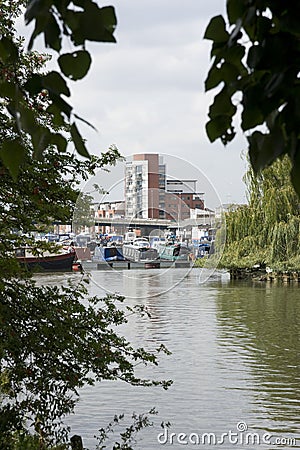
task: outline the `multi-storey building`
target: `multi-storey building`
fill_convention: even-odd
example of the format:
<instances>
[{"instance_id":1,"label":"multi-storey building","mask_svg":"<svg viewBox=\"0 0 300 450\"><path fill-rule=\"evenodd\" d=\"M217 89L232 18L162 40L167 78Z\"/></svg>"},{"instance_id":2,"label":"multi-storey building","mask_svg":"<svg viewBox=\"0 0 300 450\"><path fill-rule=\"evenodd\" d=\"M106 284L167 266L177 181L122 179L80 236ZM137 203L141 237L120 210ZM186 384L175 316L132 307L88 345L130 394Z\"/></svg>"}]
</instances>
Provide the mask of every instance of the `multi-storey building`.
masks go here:
<instances>
[{"instance_id":1,"label":"multi-storey building","mask_svg":"<svg viewBox=\"0 0 300 450\"><path fill-rule=\"evenodd\" d=\"M165 218L172 220L182 220L190 218L190 210L199 209L204 209L204 201L203 199L204 193L197 193L197 180L190 180L166 179L165 206Z\"/></svg>"},{"instance_id":2,"label":"multi-storey building","mask_svg":"<svg viewBox=\"0 0 300 450\"><path fill-rule=\"evenodd\" d=\"M197 193L196 188L197 180L189 180L167 179L166 168L162 157L157 154L134 154L132 161L126 162L125 177L125 213L126 217L156 218L176 220L182 220L190 217L190 209L204 209L203 193Z\"/></svg>"},{"instance_id":3,"label":"multi-storey building","mask_svg":"<svg viewBox=\"0 0 300 450\"><path fill-rule=\"evenodd\" d=\"M159 218L159 156L156 154L135 154L132 161L126 162L125 175L125 211L127 217L156 218Z\"/></svg>"}]
</instances>

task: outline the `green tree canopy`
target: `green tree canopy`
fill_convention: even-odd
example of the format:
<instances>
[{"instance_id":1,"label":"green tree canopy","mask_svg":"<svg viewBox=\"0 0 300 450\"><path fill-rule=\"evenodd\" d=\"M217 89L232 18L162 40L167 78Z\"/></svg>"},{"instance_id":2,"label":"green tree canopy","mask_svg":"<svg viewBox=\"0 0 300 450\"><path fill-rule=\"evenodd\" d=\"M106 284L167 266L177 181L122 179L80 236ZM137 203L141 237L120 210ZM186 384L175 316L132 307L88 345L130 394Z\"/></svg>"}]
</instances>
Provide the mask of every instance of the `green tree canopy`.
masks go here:
<instances>
[{"instance_id":1,"label":"green tree canopy","mask_svg":"<svg viewBox=\"0 0 300 450\"><path fill-rule=\"evenodd\" d=\"M49 230L54 221L67 223L71 220L79 191L79 183L103 167L113 163L121 156L115 146L98 156L78 157L87 155L84 142L78 133L71 108L62 98L70 93L65 80L58 72L45 72L44 66L47 56L34 52L27 53L23 46L23 40L16 37L12 23L25 2L4 1L1 5L0 44L0 120L0 312L0 448L4 450L29 449L35 443L35 448L44 449L55 443L64 444L68 437L67 427L63 423L63 418L73 410L81 386L103 380L120 380L135 385L168 387L170 382L142 379L135 375L136 364L157 364L158 353L165 350L163 346L152 351L133 347L118 331L118 326L126 322L128 315L144 311L127 308L122 296L89 297L86 276L75 283L62 286L38 286L29 272L21 268L14 253L16 248L30 244L36 252L42 253L46 246L30 237L33 232ZM64 32L73 38L74 44L84 46L85 39L100 40L112 40L113 27L100 34L86 26L85 17L104 15L104 22L113 20L112 9L102 11L91 1L72 1L74 12L68 9L69 1L35 1L28 2L27 21L37 16L34 37L40 32L46 32L46 44L59 50L60 32L52 33L61 17L69 24ZM71 73L71 66L82 60L79 51L71 65L64 59L59 61L65 76ZM72 152L66 148L68 139L74 142L77 152ZM33 440L28 440L29 432L34 434ZM80 78L79 70L71 76Z\"/></svg>"},{"instance_id":2,"label":"green tree canopy","mask_svg":"<svg viewBox=\"0 0 300 450\"><path fill-rule=\"evenodd\" d=\"M247 268L258 264L263 267L268 266L275 270L300 270L299 250L300 240L300 201L294 190L289 178L289 172L291 168L291 164L287 156L283 159L276 161L269 167L262 170L256 177L251 167L245 177L247 187L249 204L237 208L226 214L226 237L227 243L220 263L227 268Z\"/></svg>"},{"instance_id":3,"label":"green tree canopy","mask_svg":"<svg viewBox=\"0 0 300 450\"><path fill-rule=\"evenodd\" d=\"M299 80L300 58L300 3L293 1L269 0L227 0L227 17L217 16L211 19L205 33L205 38L213 41L211 53L212 65L205 82L206 91L221 86L209 110L209 120L206 126L207 134L211 142L220 138L225 145L233 139L236 133L233 124L233 119L237 112L241 109L241 130L245 132L248 140L250 161L255 173L274 162L278 157L287 154L291 161L291 177L294 188L300 196L300 84Z\"/></svg>"}]
</instances>

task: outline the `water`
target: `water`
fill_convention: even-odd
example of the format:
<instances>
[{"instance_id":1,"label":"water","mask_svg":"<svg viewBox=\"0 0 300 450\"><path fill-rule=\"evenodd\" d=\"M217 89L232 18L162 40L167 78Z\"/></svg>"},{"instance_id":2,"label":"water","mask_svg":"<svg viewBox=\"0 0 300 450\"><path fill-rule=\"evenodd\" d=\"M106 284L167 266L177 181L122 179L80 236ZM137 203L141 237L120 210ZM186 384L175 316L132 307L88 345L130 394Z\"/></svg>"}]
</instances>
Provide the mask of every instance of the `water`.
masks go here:
<instances>
[{"instance_id":1,"label":"water","mask_svg":"<svg viewBox=\"0 0 300 450\"><path fill-rule=\"evenodd\" d=\"M149 450L163 448L207 448L238 449L300 448L300 441L288 441L299 437L300 376L299 363L300 287L259 283L231 282L225 274L218 274L203 285L198 284L199 269L194 269L187 274L183 269L171 269L162 277L156 277L156 270L110 272L100 271L93 273L92 293L102 295L106 288L127 295L130 306L140 303L146 305L152 318L132 319L121 331L134 344L150 349L163 343L172 351L172 356L163 356L157 368L139 369L139 374L157 379L173 379L174 383L168 391L157 388L131 387L122 383L106 382L82 390L80 402L74 415L68 421L72 429L71 434L81 434L86 447L94 450L96 442L93 438L99 428L106 425L116 413L145 412L155 406L160 414L153 418L154 426L146 429L137 436L136 449ZM159 435L164 430L159 426L162 420L171 422L172 426L167 433ZM174 287L161 295L156 295L172 286ZM180 277L184 279L175 287ZM212 433L209 438L205 433Z\"/></svg>"}]
</instances>

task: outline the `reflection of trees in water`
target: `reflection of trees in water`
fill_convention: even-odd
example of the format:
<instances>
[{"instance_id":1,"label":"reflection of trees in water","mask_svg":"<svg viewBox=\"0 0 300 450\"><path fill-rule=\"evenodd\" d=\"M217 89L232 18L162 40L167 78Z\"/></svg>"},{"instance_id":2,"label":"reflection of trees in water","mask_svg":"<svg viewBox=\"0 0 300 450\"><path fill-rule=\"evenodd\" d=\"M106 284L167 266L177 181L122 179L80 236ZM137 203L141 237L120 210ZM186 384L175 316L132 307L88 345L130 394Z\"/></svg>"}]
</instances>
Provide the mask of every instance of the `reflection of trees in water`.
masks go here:
<instances>
[{"instance_id":1,"label":"reflection of trees in water","mask_svg":"<svg viewBox=\"0 0 300 450\"><path fill-rule=\"evenodd\" d=\"M261 284L255 286L238 283L232 284L219 290L219 294L217 298L217 320L219 328L218 344L229 351L232 363L242 360L246 366L251 368L253 379L251 389L254 385L255 413L259 420L259 413L264 413L264 418L284 422L286 431L299 431L299 417L300 395L299 387L300 377L300 363L299 359L300 351L299 329L300 323L300 291L298 286L269 286ZM234 360L234 352L238 353L239 358Z\"/></svg>"}]
</instances>

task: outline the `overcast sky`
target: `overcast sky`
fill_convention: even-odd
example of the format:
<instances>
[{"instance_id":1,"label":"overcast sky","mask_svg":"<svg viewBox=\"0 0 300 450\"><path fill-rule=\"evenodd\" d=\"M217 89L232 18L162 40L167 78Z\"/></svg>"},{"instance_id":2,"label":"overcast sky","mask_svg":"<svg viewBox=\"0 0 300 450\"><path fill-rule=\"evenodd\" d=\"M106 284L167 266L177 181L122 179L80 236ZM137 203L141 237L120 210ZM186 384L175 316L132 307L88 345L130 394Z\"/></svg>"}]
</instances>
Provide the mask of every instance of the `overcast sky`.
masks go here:
<instances>
[{"instance_id":1,"label":"overcast sky","mask_svg":"<svg viewBox=\"0 0 300 450\"><path fill-rule=\"evenodd\" d=\"M246 147L246 142L242 136L225 148L220 142L211 144L205 134L205 126L209 104L213 95L204 93L204 81L210 66L210 42L203 40L204 31L211 17L224 12L225 0L114 0L118 23L116 32L117 44L87 44L93 59L91 71L84 80L72 84L73 102L77 113L93 123L100 130L98 134L81 125L82 133L88 137L89 148L94 153L103 152L112 144L116 144L122 154L126 156L136 153L164 153L183 159L194 165L208 177L223 202L245 202L245 189L242 180L246 165L241 156ZM182 177L189 178L188 168L183 170ZM111 3L98 2L101 7ZM203 188L198 184L198 191ZM70 46L66 51L72 51Z\"/></svg>"}]
</instances>

